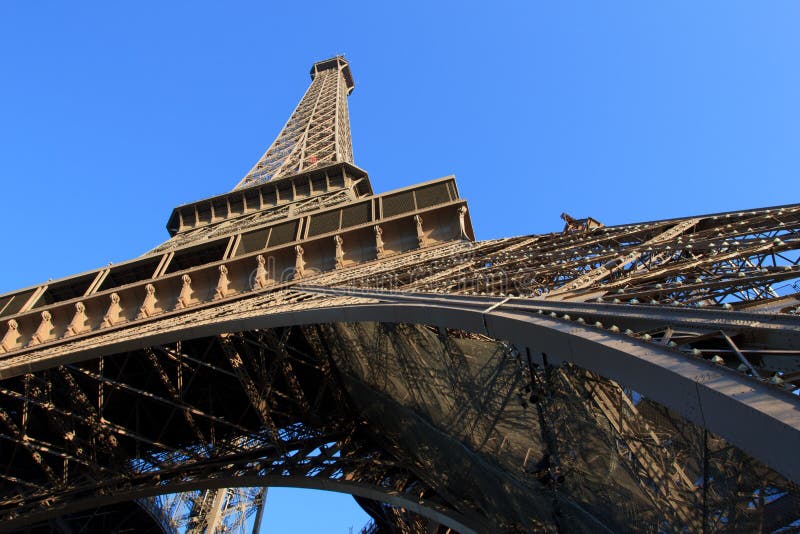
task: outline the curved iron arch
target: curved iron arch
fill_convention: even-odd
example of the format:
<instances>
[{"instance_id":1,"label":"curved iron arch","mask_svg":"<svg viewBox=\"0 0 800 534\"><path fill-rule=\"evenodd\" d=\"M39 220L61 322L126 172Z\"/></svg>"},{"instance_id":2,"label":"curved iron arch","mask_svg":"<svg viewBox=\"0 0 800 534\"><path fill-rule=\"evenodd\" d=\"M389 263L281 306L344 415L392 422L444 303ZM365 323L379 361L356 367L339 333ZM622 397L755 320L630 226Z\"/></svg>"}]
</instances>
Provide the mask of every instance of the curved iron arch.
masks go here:
<instances>
[{"instance_id":1,"label":"curved iron arch","mask_svg":"<svg viewBox=\"0 0 800 534\"><path fill-rule=\"evenodd\" d=\"M385 489L347 481L336 481L295 476L255 475L239 475L176 483L166 486L145 487L133 488L125 493L115 493L94 496L90 498L74 500L63 506L29 515L23 518L6 520L0 527L0 531L12 531L32 523L57 518L64 515L170 493L237 487L280 487L329 491L357 496L403 508L423 517L430 519L464 534L473 534L491 531L490 526L453 511L438 507L428 501L421 503L402 494L389 492Z\"/></svg>"},{"instance_id":2,"label":"curved iron arch","mask_svg":"<svg viewBox=\"0 0 800 534\"><path fill-rule=\"evenodd\" d=\"M95 343L65 356L60 354L34 362L20 361L10 372L32 372L48 368L57 359L59 364L80 361L112 353L205 336L258 329L329 323L377 322L427 324L479 333L494 339L506 340L529 352L538 365L571 363L632 388L706 429L717 434L793 482L800 482L800 464L795 459L795 453L800 447L800 402L794 395L702 359L691 358L676 350L611 331L564 319L568 310L589 315L603 313L612 316L639 313L635 320L644 321L649 314L663 320L706 322L718 320L721 326L733 324L757 324L761 328L775 327L775 331L796 345L800 330L785 327L781 321L792 320L778 316L728 312L725 320L719 320L716 312L638 306L618 307L606 305L558 303L491 297L456 297L443 295L295 286L295 290L320 294L355 297L350 302L326 307L323 301L309 308L273 313L257 306L231 317L215 316L213 320L193 322L189 320L160 329L152 329L139 337ZM559 309L561 318L538 313L543 307Z\"/></svg>"}]
</instances>

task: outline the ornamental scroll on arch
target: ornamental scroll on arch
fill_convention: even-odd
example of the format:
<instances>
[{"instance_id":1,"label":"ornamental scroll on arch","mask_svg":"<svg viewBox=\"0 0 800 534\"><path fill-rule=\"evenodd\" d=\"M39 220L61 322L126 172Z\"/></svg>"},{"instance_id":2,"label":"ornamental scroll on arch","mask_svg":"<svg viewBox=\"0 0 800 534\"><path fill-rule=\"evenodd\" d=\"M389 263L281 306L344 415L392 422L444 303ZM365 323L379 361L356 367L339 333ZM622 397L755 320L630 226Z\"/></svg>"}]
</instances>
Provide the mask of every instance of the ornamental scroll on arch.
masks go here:
<instances>
[{"instance_id":1,"label":"ornamental scroll on arch","mask_svg":"<svg viewBox=\"0 0 800 534\"><path fill-rule=\"evenodd\" d=\"M335 235L333 238L335 245L335 268L340 269L344 267L344 261L343 240L341 236Z\"/></svg>"},{"instance_id":2,"label":"ornamental scroll on arch","mask_svg":"<svg viewBox=\"0 0 800 534\"><path fill-rule=\"evenodd\" d=\"M19 330L17 320L12 319L7 322L7 330L4 336L0 342L0 349L4 352L8 352L14 349L19 345L19 341L21 337Z\"/></svg>"},{"instance_id":3,"label":"ornamental scroll on arch","mask_svg":"<svg viewBox=\"0 0 800 534\"><path fill-rule=\"evenodd\" d=\"M116 293L112 293L110 296L110 303L106 313L104 316L100 326L103 327L108 327L121 322L120 313L122 312L122 308L120 304L120 296Z\"/></svg>"},{"instance_id":4,"label":"ornamental scroll on arch","mask_svg":"<svg viewBox=\"0 0 800 534\"><path fill-rule=\"evenodd\" d=\"M181 290L174 309L182 309L187 307L194 303L195 299L192 298L193 290L191 286L191 278L188 274L184 274L181 278L182 284Z\"/></svg>"},{"instance_id":5,"label":"ornamental scroll on arch","mask_svg":"<svg viewBox=\"0 0 800 534\"><path fill-rule=\"evenodd\" d=\"M296 255L294 279L298 279L303 277L305 273L304 248L300 245L296 245L295 248Z\"/></svg>"},{"instance_id":6,"label":"ornamental scroll on arch","mask_svg":"<svg viewBox=\"0 0 800 534\"><path fill-rule=\"evenodd\" d=\"M147 284L145 287L146 294L136 319L147 318L157 313L156 307L157 301L156 294L156 287L152 284Z\"/></svg>"},{"instance_id":7,"label":"ornamental scroll on arch","mask_svg":"<svg viewBox=\"0 0 800 534\"><path fill-rule=\"evenodd\" d=\"M268 271L266 267L266 261L263 255L258 255L256 258L257 262L257 266L252 284L254 290L263 289L268 285Z\"/></svg>"},{"instance_id":8,"label":"ornamental scroll on arch","mask_svg":"<svg viewBox=\"0 0 800 534\"><path fill-rule=\"evenodd\" d=\"M54 338L53 332L54 328L52 321L52 314L48 311L43 311L41 314L41 320L36 330L29 341L28 346L34 346L45 342Z\"/></svg>"},{"instance_id":9,"label":"ornamental scroll on arch","mask_svg":"<svg viewBox=\"0 0 800 534\"><path fill-rule=\"evenodd\" d=\"M468 211L467 206L461 206L458 208L459 222L460 238L465 239L469 239L466 228L466 215Z\"/></svg>"},{"instance_id":10,"label":"ornamental scroll on arch","mask_svg":"<svg viewBox=\"0 0 800 534\"><path fill-rule=\"evenodd\" d=\"M75 313L72 319L68 325L64 334L64 337L70 337L79 334L88 330L89 328L86 324L88 319L84 302L77 302L75 306Z\"/></svg>"},{"instance_id":11,"label":"ornamental scroll on arch","mask_svg":"<svg viewBox=\"0 0 800 534\"><path fill-rule=\"evenodd\" d=\"M230 282L228 278L228 268L224 265L220 265L218 269L219 271L219 276L218 280L212 300L217 300L225 297L229 292L229 286Z\"/></svg>"},{"instance_id":12,"label":"ornamental scroll on arch","mask_svg":"<svg viewBox=\"0 0 800 534\"><path fill-rule=\"evenodd\" d=\"M419 215L415 215L414 218L416 229L418 244L420 248L424 247L427 243L427 239L424 232L423 225L423 218Z\"/></svg>"}]
</instances>

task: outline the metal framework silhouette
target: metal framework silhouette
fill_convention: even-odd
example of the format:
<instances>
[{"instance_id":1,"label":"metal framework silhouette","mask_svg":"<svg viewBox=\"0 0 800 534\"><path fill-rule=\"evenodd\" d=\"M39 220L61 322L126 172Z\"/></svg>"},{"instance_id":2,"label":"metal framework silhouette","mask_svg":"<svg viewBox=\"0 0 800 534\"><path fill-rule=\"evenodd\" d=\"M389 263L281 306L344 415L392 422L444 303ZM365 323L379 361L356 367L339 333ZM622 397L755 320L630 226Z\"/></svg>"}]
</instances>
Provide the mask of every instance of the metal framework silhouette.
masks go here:
<instances>
[{"instance_id":1,"label":"metal framework silhouette","mask_svg":"<svg viewBox=\"0 0 800 534\"><path fill-rule=\"evenodd\" d=\"M268 486L312 488L350 493L373 520L362 532L658 532L791 531L800 521L800 401L800 204L612 226L563 214L564 229L552 233L476 242L467 206L451 176L376 195L366 172L354 166L346 99L355 87L347 60L337 57L313 65L311 85L272 146L231 192L174 208L167 225L171 238L142 257L0 296L0 531L39 532L242 532L259 529Z\"/></svg>"}]
</instances>

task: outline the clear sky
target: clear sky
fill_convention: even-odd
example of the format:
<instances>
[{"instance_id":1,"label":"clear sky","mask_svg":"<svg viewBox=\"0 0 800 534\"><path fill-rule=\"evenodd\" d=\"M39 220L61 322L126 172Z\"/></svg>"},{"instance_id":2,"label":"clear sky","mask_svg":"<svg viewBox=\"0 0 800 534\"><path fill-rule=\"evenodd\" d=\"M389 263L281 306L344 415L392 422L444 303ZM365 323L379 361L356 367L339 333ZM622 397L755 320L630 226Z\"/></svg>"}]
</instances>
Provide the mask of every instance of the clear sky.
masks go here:
<instances>
[{"instance_id":1,"label":"clear sky","mask_svg":"<svg viewBox=\"0 0 800 534\"><path fill-rule=\"evenodd\" d=\"M164 226L173 206L228 191L242 178L274 138L308 85L311 63L343 52L350 61L356 84L350 106L356 164L368 171L377 192L455 173L479 239L560 230L562 211L612 224L798 202L800 147L800 3L793 1L748 2L729 1L405 2L388 7L386 2L66 2L0 1L0 177L3 232L0 267L0 293L136 256L167 239ZM336 501L327 501L331 514L316 513L315 494L271 492L265 532L356 532L366 518ZM324 527L301 523L323 518Z\"/></svg>"}]
</instances>

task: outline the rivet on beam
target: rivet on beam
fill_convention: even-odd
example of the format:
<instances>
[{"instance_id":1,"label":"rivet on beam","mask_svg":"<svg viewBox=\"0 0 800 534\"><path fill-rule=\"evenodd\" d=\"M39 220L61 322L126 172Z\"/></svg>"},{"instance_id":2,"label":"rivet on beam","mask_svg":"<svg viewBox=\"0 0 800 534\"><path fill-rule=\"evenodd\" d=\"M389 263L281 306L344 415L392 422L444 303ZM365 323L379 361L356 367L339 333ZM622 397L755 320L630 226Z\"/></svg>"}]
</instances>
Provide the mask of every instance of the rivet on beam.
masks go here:
<instances>
[{"instance_id":1,"label":"rivet on beam","mask_svg":"<svg viewBox=\"0 0 800 534\"><path fill-rule=\"evenodd\" d=\"M79 334L87 330L86 323L88 318L85 312L85 306L82 301L75 304L76 311L64 334L64 338Z\"/></svg>"},{"instance_id":2,"label":"rivet on beam","mask_svg":"<svg viewBox=\"0 0 800 534\"><path fill-rule=\"evenodd\" d=\"M120 296L116 293L112 293L110 296L110 305L101 323L101 327L109 327L121 321L119 316L122 310L120 303Z\"/></svg>"}]
</instances>

